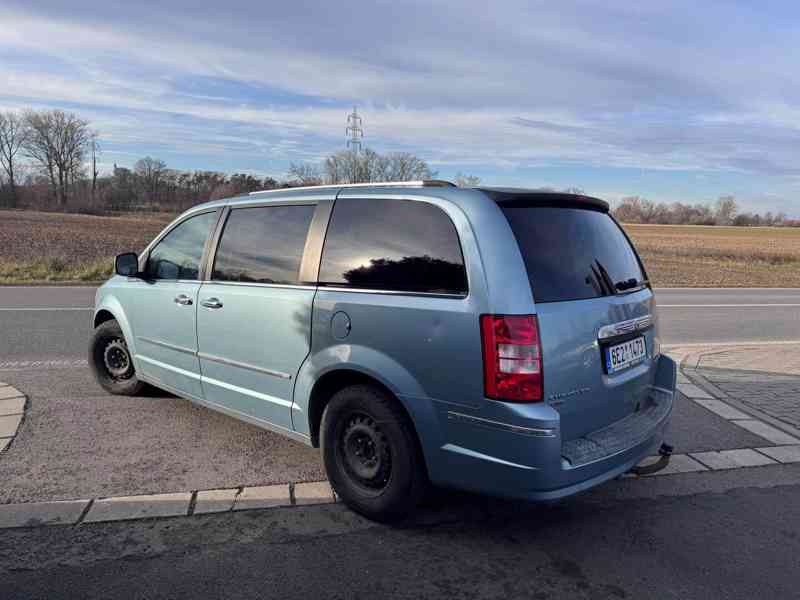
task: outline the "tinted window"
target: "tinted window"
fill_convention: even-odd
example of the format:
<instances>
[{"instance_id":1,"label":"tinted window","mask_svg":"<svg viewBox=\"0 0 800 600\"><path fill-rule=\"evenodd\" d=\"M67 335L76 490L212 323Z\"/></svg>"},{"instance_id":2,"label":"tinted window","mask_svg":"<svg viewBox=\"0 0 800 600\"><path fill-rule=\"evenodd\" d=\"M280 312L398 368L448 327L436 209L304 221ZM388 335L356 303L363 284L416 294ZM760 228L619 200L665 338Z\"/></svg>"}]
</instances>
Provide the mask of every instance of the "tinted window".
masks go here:
<instances>
[{"instance_id":1,"label":"tinted window","mask_svg":"<svg viewBox=\"0 0 800 600\"><path fill-rule=\"evenodd\" d=\"M639 286L644 277L633 249L618 225L606 213L592 210L552 207L523 207L503 206L503 210L518 242L525 263L535 300L539 302L547 302L593 298L621 292Z\"/></svg>"},{"instance_id":2,"label":"tinted window","mask_svg":"<svg viewBox=\"0 0 800 600\"><path fill-rule=\"evenodd\" d=\"M298 282L299 271L309 226L315 209L312 205L280 206L233 209L228 217L215 258L212 279L224 281L287 284L294 284Z\"/></svg>"},{"instance_id":3,"label":"tinted window","mask_svg":"<svg viewBox=\"0 0 800 600\"><path fill-rule=\"evenodd\" d=\"M464 293L467 289L466 275L457 233L450 219L441 209L428 203L412 201L367 199L348 199L336 201L326 237L319 277L321 283L371 289L444 293Z\"/></svg>"},{"instance_id":4,"label":"tinted window","mask_svg":"<svg viewBox=\"0 0 800 600\"><path fill-rule=\"evenodd\" d=\"M200 265L206 240L217 218L217 212L209 212L187 219L170 231L150 252L145 271L148 278L155 279L172 279L195 280L199 278Z\"/></svg>"}]
</instances>

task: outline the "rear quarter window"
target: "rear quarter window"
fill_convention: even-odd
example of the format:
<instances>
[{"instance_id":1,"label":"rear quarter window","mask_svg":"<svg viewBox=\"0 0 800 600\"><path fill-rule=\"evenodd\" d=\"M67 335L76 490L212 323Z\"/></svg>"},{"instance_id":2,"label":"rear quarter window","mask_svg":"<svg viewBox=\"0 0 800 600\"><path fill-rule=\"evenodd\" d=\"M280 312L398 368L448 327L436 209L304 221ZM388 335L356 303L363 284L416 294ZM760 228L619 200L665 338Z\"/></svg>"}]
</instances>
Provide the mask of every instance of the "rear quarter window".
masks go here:
<instances>
[{"instance_id":1,"label":"rear quarter window","mask_svg":"<svg viewBox=\"0 0 800 600\"><path fill-rule=\"evenodd\" d=\"M595 298L624 292L642 286L645 277L635 252L619 225L605 212L591 209L545 206L501 206L518 243L527 271L535 301L541 303Z\"/></svg>"},{"instance_id":2,"label":"rear quarter window","mask_svg":"<svg viewBox=\"0 0 800 600\"><path fill-rule=\"evenodd\" d=\"M418 201L374 199L338 199L335 204L325 240L318 282L324 285L377 290L451 294L466 294L467 280L460 244L455 227L447 214L439 208L429 203Z\"/></svg>"}]
</instances>

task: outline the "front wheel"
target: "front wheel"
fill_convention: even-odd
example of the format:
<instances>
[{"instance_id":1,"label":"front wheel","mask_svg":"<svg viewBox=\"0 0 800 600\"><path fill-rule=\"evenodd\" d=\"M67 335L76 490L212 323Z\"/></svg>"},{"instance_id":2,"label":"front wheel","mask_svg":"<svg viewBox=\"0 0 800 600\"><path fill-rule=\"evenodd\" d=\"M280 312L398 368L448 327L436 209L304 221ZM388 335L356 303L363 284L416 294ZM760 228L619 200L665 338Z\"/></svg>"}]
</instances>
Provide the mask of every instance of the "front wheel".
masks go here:
<instances>
[{"instance_id":1,"label":"front wheel","mask_svg":"<svg viewBox=\"0 0 800 600\"><path fill-rule=\"evenodd\" d=\"M394 398L378 388L370 385L355 385L341 390L332 397L324 411L321 426L321 443L326 471L332 486L337 494L349 507L369 518L379 521L390 521L400 519L413 511L423 496L427 481L424 463L412 423Z\"/></svg>"},{"instance_id":2,"label":"front wheel","mask_svg":"<svg viewBox=\"0 0 800 600\"><path fill-rule=\"evenodd\" d=\"M117 321L112 319L101 324L94 330L90 339L89 350L89 364L98 383L107 391L113 394L131 396L138 395L145 385L136 376L132 358L122 331Z\"/></svg>"}]
</instances>

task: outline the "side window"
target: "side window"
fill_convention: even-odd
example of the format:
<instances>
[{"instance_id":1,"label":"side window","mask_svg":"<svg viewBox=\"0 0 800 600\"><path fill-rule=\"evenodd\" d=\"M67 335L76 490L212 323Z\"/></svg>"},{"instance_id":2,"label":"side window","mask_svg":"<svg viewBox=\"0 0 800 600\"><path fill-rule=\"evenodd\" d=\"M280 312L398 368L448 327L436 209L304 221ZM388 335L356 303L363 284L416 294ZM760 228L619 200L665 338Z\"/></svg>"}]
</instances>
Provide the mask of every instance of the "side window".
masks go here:
<instances>
[{"instance_id":1,"label":"side window","mask_svg":"<svg viewBox=\"0 0 800 600\"><path fill-rule=\"evenodd\" d=\"M200 265L206 240L217 219L217 211L197 215L186 220L171 230L150 252L145 270L148 279L170 279L197 280L199 277Z\"/></svg>"},{"instance_id":2,"label":"side window","mask_svg":"<svg viewBox=\"0 0 800 600\"><path fill-rule=\"evenodd\" d=\"M297 284L299 276L299 271L309 227L315 210L314 205L298 205L294 206L275 206L233 209L227 219L215 257L212 275L212 280L259 283Z\"/></svg>"},{"instance_id":3,"label":"side window","mask_svg":"<svg viewBox=\"0 0 800 600\"><path fill-rule=\"evenodd\" d=\"M399 200L358 199L336 200L324 245L319 278L321 284L381 290L460 294L467 292L467 278L457 232L449 217L439 208L426 202Z\"/></svg>"}]
</instances>

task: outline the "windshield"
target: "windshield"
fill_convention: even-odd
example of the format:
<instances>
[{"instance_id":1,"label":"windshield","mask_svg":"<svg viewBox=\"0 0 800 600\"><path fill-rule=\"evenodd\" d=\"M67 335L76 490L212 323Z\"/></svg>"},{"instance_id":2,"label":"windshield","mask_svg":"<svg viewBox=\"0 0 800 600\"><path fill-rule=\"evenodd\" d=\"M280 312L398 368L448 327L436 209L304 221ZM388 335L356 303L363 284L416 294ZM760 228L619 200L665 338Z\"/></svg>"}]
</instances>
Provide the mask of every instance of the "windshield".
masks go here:
<instances>
[{"instance_id":1,"label":"windshield","mask_svg":"<svg viewBox=\"0 0 800 600\"><path fill-rule=\"evenodd\" d=\"M607 213L579 208L501 206L519 245L536 303L586 299L627 292L642 286L645 278L633 248L620 228Z\"/></svg>"}]
</instances>

